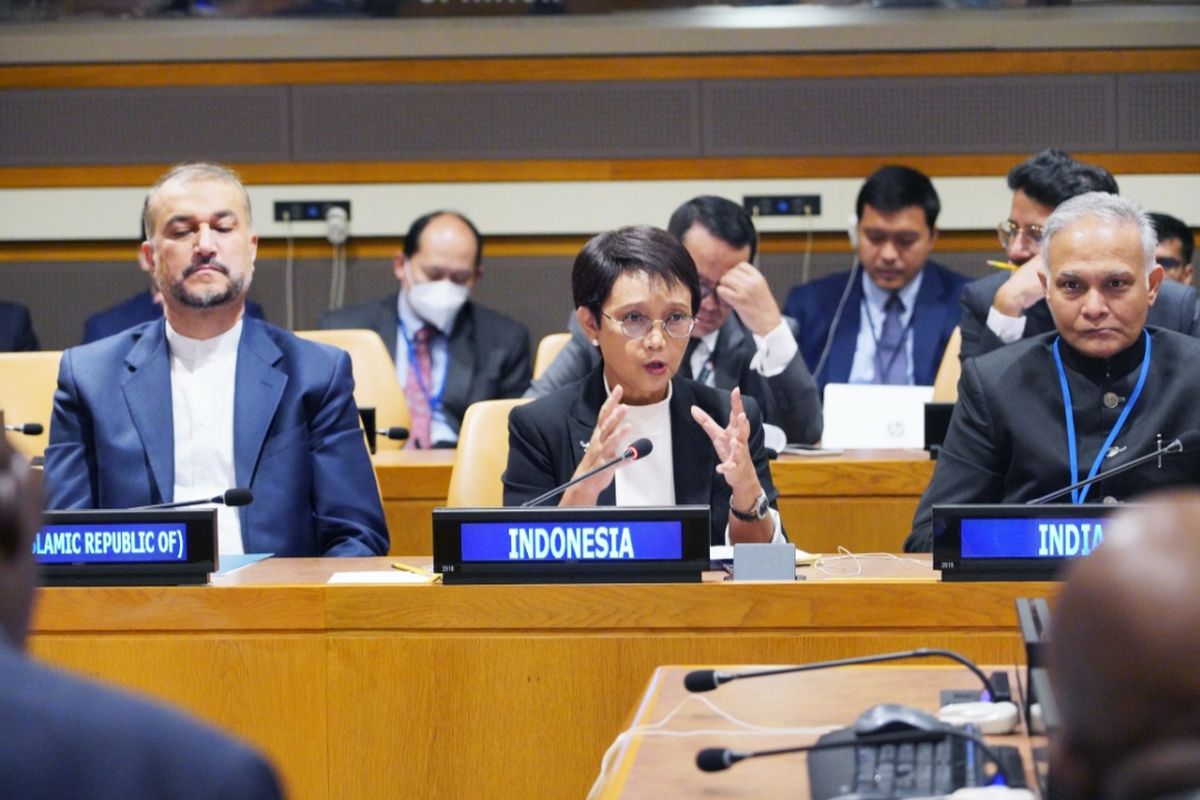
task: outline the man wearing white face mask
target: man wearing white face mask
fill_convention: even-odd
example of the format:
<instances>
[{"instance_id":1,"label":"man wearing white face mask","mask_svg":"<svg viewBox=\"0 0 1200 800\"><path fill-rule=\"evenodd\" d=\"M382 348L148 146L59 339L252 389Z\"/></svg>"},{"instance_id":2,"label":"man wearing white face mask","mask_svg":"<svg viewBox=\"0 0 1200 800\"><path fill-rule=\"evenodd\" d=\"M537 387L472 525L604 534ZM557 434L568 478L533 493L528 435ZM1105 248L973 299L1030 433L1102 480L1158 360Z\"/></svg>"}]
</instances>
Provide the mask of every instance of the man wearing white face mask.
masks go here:
<instances>
[{"instance_id":1,"label":"man wearing white face mask","mask_svg":"<svg viewBox=\"0 0 1200 800\"><path fill-rule=\"evenodd\" d=\"M516 321L467 299L481 275L482 237L470 220L455 212L435 211L414 220L405 238L403 251L395 256L394 272L402 287L399 292L371 302L328 312L317 321L318 328L367 328L380 334L396 362L397 376L404 389L412 417L410 447L455 446L465 409L472 403L483 400L521 396L531 380L529 332Z\"/></svg>"}]
</instances>

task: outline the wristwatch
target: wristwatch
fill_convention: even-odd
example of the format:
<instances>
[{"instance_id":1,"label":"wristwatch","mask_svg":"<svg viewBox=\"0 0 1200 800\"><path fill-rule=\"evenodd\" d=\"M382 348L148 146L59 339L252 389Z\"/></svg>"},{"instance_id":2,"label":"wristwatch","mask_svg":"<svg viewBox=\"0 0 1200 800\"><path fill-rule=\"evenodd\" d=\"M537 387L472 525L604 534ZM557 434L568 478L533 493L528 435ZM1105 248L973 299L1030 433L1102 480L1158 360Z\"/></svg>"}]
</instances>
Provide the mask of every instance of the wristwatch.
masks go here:
<instances>
[{"instance_id":1,"label":"wristwatch","mask_svg":"<svg viewBox=\"0 0 1200 800\"><path fill-rule=\"evenodd\" d=\"M759 495L751 509L745 512L735 509L731 504L729 509L731 514L737 519L746 522L752 522L760 520L767 517L770 508L768 498L764 490Z\"/></svg>"}]
</instances>

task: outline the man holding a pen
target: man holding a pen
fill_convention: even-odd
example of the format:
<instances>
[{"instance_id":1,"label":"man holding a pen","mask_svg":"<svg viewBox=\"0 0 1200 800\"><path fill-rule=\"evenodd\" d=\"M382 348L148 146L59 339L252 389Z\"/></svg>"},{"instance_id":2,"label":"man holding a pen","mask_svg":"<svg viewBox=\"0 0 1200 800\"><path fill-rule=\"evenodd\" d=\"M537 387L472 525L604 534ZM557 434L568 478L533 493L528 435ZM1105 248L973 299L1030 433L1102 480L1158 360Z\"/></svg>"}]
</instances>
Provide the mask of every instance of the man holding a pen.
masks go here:
<instances>
[{"instance_id":1,"label":"man holding a pen","mask_svg":"<svg viewBox=\"0 0 1200 800\"><path fill-rule=\"evenodd\" d=\"M1106 169L1077 161L1061 150L1047 149L1012 168L1006 181L1013 194L1009 217L998 226L999 239L1010 262L990 262L1006 269L968 284L961 295L962 312L960 326L962 338L960 358L964 360L996 349L1004 345L1054 330L1054 324L1037 274L1041 268L1042 226L1058 205L1078 195L1094 191L1116 194L1119 190L1115 179ZM1200 335L1200 304L1195 291L1181 285L1165 285L1151 309L1147 324L1179 331L1194 336Z\"/></svg>"}]
</instances>

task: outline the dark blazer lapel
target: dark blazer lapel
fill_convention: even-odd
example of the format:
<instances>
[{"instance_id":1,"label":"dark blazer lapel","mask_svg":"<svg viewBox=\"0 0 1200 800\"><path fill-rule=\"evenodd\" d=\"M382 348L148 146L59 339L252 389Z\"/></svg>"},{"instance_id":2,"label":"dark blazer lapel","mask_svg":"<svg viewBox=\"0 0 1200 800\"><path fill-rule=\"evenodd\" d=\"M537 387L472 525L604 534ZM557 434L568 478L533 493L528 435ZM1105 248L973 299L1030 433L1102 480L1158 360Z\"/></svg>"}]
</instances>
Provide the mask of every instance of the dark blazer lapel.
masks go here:
<instances>
[{"instance_id":1,"label":"dark blazer lapel","mask_svg":"<svg viewBox=\"0 0 1200 800\"><path fill-rule=\"evenodd\" d=\"M397 331L399 319L397 304L400 296L396 293L383 298L377 307L374 322L374 328L383 340L394 362L396 358L398 339Z\"/></svg>"},{"instance_id":2,"label":"dark blazer lapel","mask_svg":"<svg viewBox=\"0 0 1200 800\"><path fill-rule=\"evenodd\" d=\"M707 505L711 503L711 488L713 480L724 480L715 474L716 454L709 436L691 415L691 406L696 403L691 384L685 380L677 379L672 382L673 390L670 406L673 470L676 504ZM728 421L714 418L721 425Z\"/></svg>"},{"instance_id":3,"label":"dark blazer lapel","mask_svg":"<svg viewBox=\"0 0 1200 800\"><path fill-rule=\"evenodd\" d=\"M121 382L121 389L156 485L158 498L163 502L173 502L174 472L174 437L169 353L165 335L165 320L148 327L126 356L127 372Z\"/></svg>"},{"instance_id":4,"label":"dark blazer lapel","mask_svg":"<svg viewBox=\"0 0 1200 800\"><path fill-rule=\"evenodd\" d=\"M848 382L854 359L860 325L863 295L862 284L862 268L853 271L851 291L836 330L828 361L823 371L821 382L822 386L826 383L843 383Z\"/></svg>"},{"instance_id":5,"label":"dark blazer lapel","mask_svg":"<svg viewBox=\"0 0 1200 800\"><path fill-rule=\"evenodd\" d=\"M752 336L737 316L736 312L732 312L720 330L713 356L714 364L714 386L727 391L739 386L742 368L753 358L755 347ZM743 355L742 349L749 349L749 355Z\"/></svg>"},{"instance_id":6,"label":"dark blazer lapel","mask_svg":"<svg viewBox=\"0 0 1200 800\"><path fill-rule=\"evenodd\" d=\"M946 299L948 287L943 275L932 263L927 263L921 285L914 303L912 331L913 339L914 383L918 385L931 385L940 363L935 363L943 330L946 325L946 316L952 310Z\"/></svg>"},{"instance_id":7,"label":"dark blazer lapel","mask_svg":"<svg viewBox=\"0 0 1200 800\"><path fill-rule=\"evenodd\" d=\"M234 451L235 473L238 485L242 487L251 486L265 440L288 380L288 375L274 366L282 359L283 353L267 334L262 324L251 318L244 318L242 335L239 343L235 382L234 413Z\"/></svg>"},{"instance_id":8,"label":"dark blazer lapel","mask_svg":"<svg viewBox=\"0 0 1200 800\"><path fill-rule=\"evenodd\" d=\"M471 397L471 388L475 373L475 358L480 346L476 341L476 334L472 304L467 302L457 316L449 337L447 371L442 399L442 407L448 409L455 409L455 413L447 414L447 421L457 428Z\"/></svg>"},{"instance_id":9,"label":"dark blazer lapel","mask_svg":"<svg viewBox=\"0 0 1200 800\"><path fill-rule=\"evenodd\" d=\"M585 445L589 442L596 425L598 412L607 397L603 376L603 364L592 371L582 387L581 393L574 403L567 420L569 439L567 446L570 452L570 470L562 480L567 481L582 459L585 451ZM615 481L599 494L598 505L615 505Z\"/></svg>"}]
</instances>

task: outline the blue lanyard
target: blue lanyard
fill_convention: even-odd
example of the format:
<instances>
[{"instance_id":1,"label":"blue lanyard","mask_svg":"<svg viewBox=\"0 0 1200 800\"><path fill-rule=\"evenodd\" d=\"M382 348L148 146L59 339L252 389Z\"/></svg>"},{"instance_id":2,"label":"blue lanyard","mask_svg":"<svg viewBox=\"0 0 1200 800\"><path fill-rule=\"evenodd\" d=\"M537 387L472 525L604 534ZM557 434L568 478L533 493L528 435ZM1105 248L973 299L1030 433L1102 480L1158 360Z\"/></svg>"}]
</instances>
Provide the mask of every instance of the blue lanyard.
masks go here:
<instances>
[{"instance_id":1,"label":"blue lanyard","mask_svg":"<svg viewBox=\"0 0 1200 800\"><path fill-rule=\"evenodd\" d=\"M1148 332L1144 331L1145 343L1144 355L1139 377L1132 395L1097 454L1087 478L1091 479L1097 475L1101 464L1125 423L1142 391L1147 377L1151 359L1151 340ZM1070 462L1071 483L1078 482L1078 468L1077 445L1071 396L1059 349L1060 337L1056 337L1052 348L1064 402L1064 410ZM1072 490L1071 495L1073 504L1082 504L1085 500L1092 483L1080 489Z\"/></svg>"},{"instance_id":2,"label":"blue lanyard","mask_svg":"<svg viewBox=\"0 0 1200 800\"><path fill-rule=\"evenodd\" d=\"M915 307L910 315L908 321L903 327L901 335L900 346L892 352L886 363L883 363L879 350L879 339L875 331L873 316L871 312L869 301L864 293L861 306L866 315L868 325L875 347L875 351L873 359L876 372L876 382L883 374L889 370L897 358L901 349L907 350L909 342L909 335L915 322ZM913 369L911 362L908 368Z\"/></svg>"},{"instance_id":3,"label":"blue lanyard","mask_svg":"<svg viewBox=\"0 0 1200 800\"><path fill-rule=\"evenodd\" d=\"M413 371L420 389L427 399L432 414L440 409L449 374L449 365L448 360L443 374L441 383L436 393L432 395L424 382L416 357L415 346L406 331L403 322L398 322L398 329L406 344L408 356L408 371ZM431 380L433 369L433 354L432 342L430 342Z\"/></svg>"}]
</instances>

